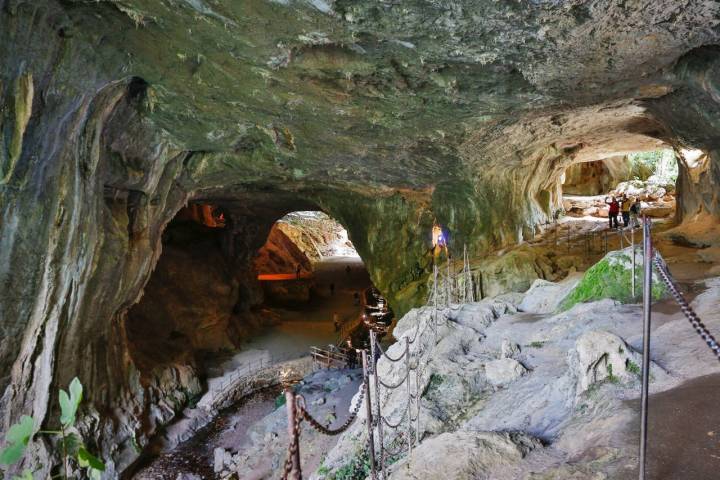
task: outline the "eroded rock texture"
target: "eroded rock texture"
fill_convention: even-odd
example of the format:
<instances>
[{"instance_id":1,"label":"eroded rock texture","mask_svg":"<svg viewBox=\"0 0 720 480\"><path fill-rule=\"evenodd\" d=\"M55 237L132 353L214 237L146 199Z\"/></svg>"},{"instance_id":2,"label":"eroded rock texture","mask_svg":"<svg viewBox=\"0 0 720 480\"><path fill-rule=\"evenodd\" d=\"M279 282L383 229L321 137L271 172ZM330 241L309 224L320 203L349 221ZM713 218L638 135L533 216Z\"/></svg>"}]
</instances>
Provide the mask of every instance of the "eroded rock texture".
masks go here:
<instances>
[{"instance_id":1,"label":"eroded rock texture","mask_svg":"<svg viewBox=\"0 0 720 480\"><path fill-rule=\"evenodd\" d=\"M26 412L48 423L58 387L78 375L89 391L85 429L109 463L108 477L114 476L137 457L137 448L199 388L186 365L173 364L153 375L141 374L129 348L128 309L137 302L161 253L161 232L188 201L222 203L230 217L222 240L224 255L242 272L265 240L273 222L289 211L320 208L344 225L376 284L401 314L424 297L429 230L434 217L451 230L451 244L478 252L522 240L558 206L559 176L572 163L662 145L705 151L699 172L684 161L679 182L678 216L716 222L720 211L717 198L720 112L718 30L720 8L716 3L667 0L611 0L398 2L173 0L47 1L0 0L0 375L2 430ZM251 304L251 291L240 287L240 304Z\"/></svg>"}]
</instances>

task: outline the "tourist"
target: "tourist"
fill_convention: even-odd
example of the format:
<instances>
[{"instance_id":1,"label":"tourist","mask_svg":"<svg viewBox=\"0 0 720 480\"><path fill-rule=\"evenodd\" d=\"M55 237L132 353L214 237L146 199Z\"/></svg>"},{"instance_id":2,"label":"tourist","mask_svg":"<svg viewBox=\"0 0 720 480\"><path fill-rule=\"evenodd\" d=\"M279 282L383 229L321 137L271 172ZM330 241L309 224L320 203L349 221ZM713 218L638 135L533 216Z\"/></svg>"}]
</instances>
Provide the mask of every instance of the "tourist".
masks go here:
<instances>
[{"instance_id":1,"label":"tourist","mask_svg":"<svg viewBox=\"0 0 720 480\"><path fill-rule=\"evenodd\" d=\"M608 214L609 224L610 228L618 228L618 217L620 206L615 196L609 196L605 198L605 202L609 207Z\"/></svg>"},{"instance_id":2,"label":"tourist","mask_svg":"<svg viewBox=\"0 0 720 480\"><path fill-rule=\"evenodd\" d=\"M621 213L623 221L623 226L627 228L630 222L630 213L632 202L630 198L624 193L621 199Z\"/></svg>"},{"instance_id":3,"label":"tourist","mask_svg":"<svg viewBox=\"0 0 720 480\"><path fill-rule=\"evenodd\" d=\"M298 280L300 279L301 269L301 265L299 264L297 264L296 269L296 279Z\"/></svg>"}]
</instances>

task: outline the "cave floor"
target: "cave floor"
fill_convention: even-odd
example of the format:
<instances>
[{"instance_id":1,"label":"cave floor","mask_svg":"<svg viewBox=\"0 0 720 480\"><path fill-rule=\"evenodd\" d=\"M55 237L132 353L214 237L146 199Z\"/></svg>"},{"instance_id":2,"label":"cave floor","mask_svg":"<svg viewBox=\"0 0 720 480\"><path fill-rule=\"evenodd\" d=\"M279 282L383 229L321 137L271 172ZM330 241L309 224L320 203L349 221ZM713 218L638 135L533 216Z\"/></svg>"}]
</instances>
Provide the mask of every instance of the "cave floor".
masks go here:
<instances>
[{"instance_id":1,"label":"cave floor","mask_svg":"<svg viewBox=\"0 0 720 480\"><path fill-rule=\"evenodd\" d=\"M649 400L648 423L647 480L675 479L694 480L702 480L718 478L717 471L720 466L720 411L716 408L720 401L720 373L695 378L669 390L651 395ZM638 442L640 404L639 400L634 400L629 403L634 412L634 421L629 430L629 443ZM623 475L617 480L631 480L637 478L637 474L634 470Z\"/></svg>"}]
</instances>

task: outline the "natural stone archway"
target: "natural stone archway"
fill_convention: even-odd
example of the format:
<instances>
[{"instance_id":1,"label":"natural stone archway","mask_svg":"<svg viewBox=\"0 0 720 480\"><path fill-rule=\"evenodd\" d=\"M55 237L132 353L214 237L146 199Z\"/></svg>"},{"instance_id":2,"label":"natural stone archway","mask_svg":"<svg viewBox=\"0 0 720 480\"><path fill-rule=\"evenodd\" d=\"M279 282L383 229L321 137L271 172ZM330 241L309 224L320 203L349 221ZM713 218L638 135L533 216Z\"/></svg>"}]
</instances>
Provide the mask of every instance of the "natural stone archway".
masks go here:
<instances>
[{"instance_id":1,"label":"natural stone archway","mask_svg":"<svg viewBox=\"0 0 720 480\"><path fill-rule=\"evenodd\" d=\"M678 209L681 221L702 214L716 224L720 215L717 196L720 111L718 87L718 7L710 3L680 4L674 1L516 2L455 2L445 5L332 2L175 2L164 0L33 2L0 0L0 213L0 333L17 341L0 343L1 430L27 412L47 423L57 387L79 375L89 392L83 427L109 462L109 478L137 457L136 446L174 414L171 408L153 408L180 391L190 373L176 369L142 382L128 350L125 314L140 297L160 254L162 232L178 211L190 201L223 201L236 212L226 249L238 263L246 262L277 217L298 207L319 208L344 224L374 280L400 315L423 299L430 226L435 218L450 229L452 243L481 253L528 238L558 204L558 179L567 166L580 160L663 143L708 152L701 174L681 166ZM178 408L191 392L176 397Z\"/></svg>"}]
</instances>

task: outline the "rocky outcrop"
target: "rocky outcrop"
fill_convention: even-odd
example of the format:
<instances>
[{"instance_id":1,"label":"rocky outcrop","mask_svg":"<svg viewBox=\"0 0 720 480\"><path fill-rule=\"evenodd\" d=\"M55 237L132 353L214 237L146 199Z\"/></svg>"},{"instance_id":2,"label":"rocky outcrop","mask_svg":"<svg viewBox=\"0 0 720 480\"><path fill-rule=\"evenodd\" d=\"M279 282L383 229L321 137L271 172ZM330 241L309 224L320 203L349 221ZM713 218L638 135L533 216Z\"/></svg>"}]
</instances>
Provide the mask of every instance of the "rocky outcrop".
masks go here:
<instances>
[{"instance_id":1,"label":"rocky outcrop","mask_svg":"<svg viewBox=\"0 0 720 480\"><path fill-rule=\"evenodd\" d=\"M604 194L612 190L621 182L629 179L631 171L630 163L627 158L622 156L607 159L573 164L565 170L562 186L562 190L564 194L582 195L599 195Z\"/></svg>"},{"instance_id":2,"label":"rocky outcrop","mask_svg":"<svg viewBox=\"0 0 720 480\"><path fill-rule=\"evenodd\" d=\"M499 358L501 359L490 361L485 364L485 375L489 383L496 387L503 386L516 380L526 373L527 373L527 369L517 361L511 358Z\"/></svg>"},{"instance_id":3,"label":"rocky outcrop","mask_svg":"<svg viewBox=\"0 0 720 480\"><path fill-rule=\"evenodd\" d=\"M422 475L456 479L477 478L476 460L484 465L482 471L492 478L512 480L542 478L620 478L635 461L636 433L627 434L637 415L628 401L639 397L640 354L641 338L636 331L643 312L639 305L620 306L612 299L578 304L566 312L554 314L527 314L509 309L495 317L479 314L490 300L440 310L437 320L431 308L414 309L399 321L394 333L398 341L387 350L395 358L403 353L406 341L416 339L410 350L418 352L410 363L419 365L419 443L410 455L397 455L389 468L391 478L427 478ZM707 374L717 360L679 311L654 330L650 385L652 393L672 388L688 379ZM332 478L335 473L345 471L364 448L366 425L361 423L343 435L313 478ZM381 410L391 423L397 421L408 406L408 392L404 385L396 390L380 389ZM692 303L710 329L720 327L720 315L710 311L719 291L716 279L704 283L708 289ZM393 363L382 357L377 365L380 378L391 385L401 381L405 372L403 362ZM384 429L384 441L395 450L402 446L407 428L405 422L400 430ZM410 393L414 392L415 380L410 375ZM410 402L410 417L416 416L415 406Z\"/></svg>"}]
</instances>

